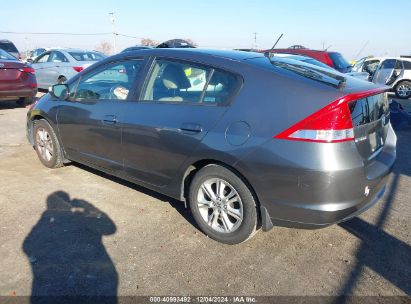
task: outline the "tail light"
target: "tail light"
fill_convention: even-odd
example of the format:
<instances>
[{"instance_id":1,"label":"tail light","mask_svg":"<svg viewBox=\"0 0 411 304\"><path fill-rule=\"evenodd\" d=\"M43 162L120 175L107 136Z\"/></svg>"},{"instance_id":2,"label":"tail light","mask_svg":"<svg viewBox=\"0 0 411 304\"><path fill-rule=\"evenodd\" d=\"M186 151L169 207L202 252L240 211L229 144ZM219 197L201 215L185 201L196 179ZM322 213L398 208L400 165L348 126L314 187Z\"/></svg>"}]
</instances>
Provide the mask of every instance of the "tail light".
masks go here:
<instances>
[{"instance_id":1,"label":"tail light","mask_svg":"<svg viewBox=\"0 0 411 304\"><path fill-rule=\"evenodd\" d=\"M34 69L30 67L25 67L19 70L22 72L34 74L35 73L35 69Z\"/></svg>"},{"instance_id":2,"label":"tail light","mask_svg":"<svg viewBox=\"0 0 411 304\"><path fill-rule=\"evenodd\" d=\"M85 68L81 67L73 67L73 68L76 72L80 72Z\"/></svg>"},{"instance_id":3,"label":"tail light","mask_svg":"<svg viewBox=\"0 0 411 304\"><path fill-rule=\"evenodd\" d=\"M314 142L332 143L350 141L354 140L354 133L353 124L349 107L350 103L359 99L365 98L369 96L384 92L385 90L378 89L359 93L350 94L340 98L294 125L273 138L280 139Z\"/></svg>"}]
</instances>

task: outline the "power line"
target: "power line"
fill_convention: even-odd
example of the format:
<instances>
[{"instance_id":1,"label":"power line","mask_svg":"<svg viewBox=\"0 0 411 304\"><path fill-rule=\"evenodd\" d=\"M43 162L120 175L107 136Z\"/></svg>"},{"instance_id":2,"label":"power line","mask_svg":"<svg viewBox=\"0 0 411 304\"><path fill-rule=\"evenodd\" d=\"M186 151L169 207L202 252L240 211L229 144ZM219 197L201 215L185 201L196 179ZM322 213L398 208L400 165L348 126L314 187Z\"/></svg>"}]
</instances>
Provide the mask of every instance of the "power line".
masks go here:
<instances>
[{"instance_id":1,"label":"power line","mask_svg":"<svg viewBox=\"0 0 411 304\"><path fill-rule=\"evenodd\" d=\"M79 33L49 32L22 32L4 31L0 31L1 34L7 34L28 35L52 35L73 36L99 36L112 35L130 38L137 39L143 39L142 37L138 37L119 33Z\"/></svg>"},{"instance_id":2,"label":"power line","mask_svg":"<svg viewBox=\"0 0 411 304\"><path fill-rule=\"evenodd\" d=\"M107 35L111 35L114 33L73 33L53 32L20 32L4 31L0 31L0 33L5 34L9 34L28 35L68 35L89 36Z\"/></svg>"}]
</instances>

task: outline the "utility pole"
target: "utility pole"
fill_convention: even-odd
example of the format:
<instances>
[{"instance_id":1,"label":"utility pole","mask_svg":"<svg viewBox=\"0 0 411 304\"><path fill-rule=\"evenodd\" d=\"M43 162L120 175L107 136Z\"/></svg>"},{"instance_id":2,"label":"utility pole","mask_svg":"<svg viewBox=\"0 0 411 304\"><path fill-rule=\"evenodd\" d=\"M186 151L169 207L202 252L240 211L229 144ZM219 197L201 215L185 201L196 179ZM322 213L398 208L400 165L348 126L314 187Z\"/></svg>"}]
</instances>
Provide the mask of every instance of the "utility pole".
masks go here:
<instances>
[{"instance_id":1,"label":"utility pole","mask_svg":"<svg viewBox=\"0 0 411 304\"><path fill-rule=\"evenodd\" d=\"M258 50L257 39L257 32L255 32L253 33L254 37L254 43L252 47L252 49L256 50L257 48Z\"/></svg>"},{"instance_id":2,"label":"utility pole","mask_svg":"<svg viewBox=\"0 0 411 304\"><path fill-rule=\"evenodd\" d=\"M113 41L113 52L114 54L117 53L117 40L116 23L115 12L113 11L109 13L110 17L110 21L112 25Z\"/></svg>"}]
</instances>

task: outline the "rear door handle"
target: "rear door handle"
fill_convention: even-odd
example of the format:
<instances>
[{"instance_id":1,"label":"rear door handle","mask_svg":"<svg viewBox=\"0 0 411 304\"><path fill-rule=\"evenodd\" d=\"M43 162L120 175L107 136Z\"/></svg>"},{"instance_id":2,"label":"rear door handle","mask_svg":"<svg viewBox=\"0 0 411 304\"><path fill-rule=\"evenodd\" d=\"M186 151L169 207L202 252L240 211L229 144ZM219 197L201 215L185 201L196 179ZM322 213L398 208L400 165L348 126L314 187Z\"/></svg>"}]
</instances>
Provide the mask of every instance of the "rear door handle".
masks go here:
<instances>
[{"instance_id":1,"label":"rear door handle","mask_svg":"<svg viewBox=\"0 0 411 304\"><path fill-rule=\"evenodd\" d=\"M183 123L181 127L180 126L179 131L185 133L190 134L194 134L201 133L203 130L202 126L198 124L192 123Z\"/></svg>"},{"instance_id":2,"label":"rear door handle","mask_svg":"<svg viewBox=\"0 0 411 304\"><path fill-rule=\"evenodd\" d=\"M113 115L105 115L102 121L103 124L108 125L114 125L118 122L117 120L117 116Z\"/></svg>"}]
</instances>

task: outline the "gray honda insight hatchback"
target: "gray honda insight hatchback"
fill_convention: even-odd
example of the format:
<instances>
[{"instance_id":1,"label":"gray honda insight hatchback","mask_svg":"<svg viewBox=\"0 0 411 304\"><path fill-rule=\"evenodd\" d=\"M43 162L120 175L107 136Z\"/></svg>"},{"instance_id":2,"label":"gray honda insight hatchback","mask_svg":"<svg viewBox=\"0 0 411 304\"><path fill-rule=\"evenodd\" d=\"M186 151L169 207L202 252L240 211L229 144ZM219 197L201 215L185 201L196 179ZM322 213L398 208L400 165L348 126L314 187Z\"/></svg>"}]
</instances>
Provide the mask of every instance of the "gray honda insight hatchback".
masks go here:
<instances>
[{"instance_id":1,"label":"gray honda insight hatchback","mask_svg":"<svg viewBox=\"0 0 411 304\"><path fill-rule=\"evenodd\" d=\"M65 84L58 84L29 110L27 118L27 135L41 162L49 168L58 168L70 161L78 162L151 189L187 203L200 229L211 238L227 244L237 244L250 238L260 228L266 232L276 225L305 228L319 228L350 219L374 205L382 195L396 157L396 136L390 124L386 88L312 65L296 61L277 58L271 59L259 54L239 52L192 49L153 49L123 53L106 59L81 72Z\"/></svg>"}]
</instances>

